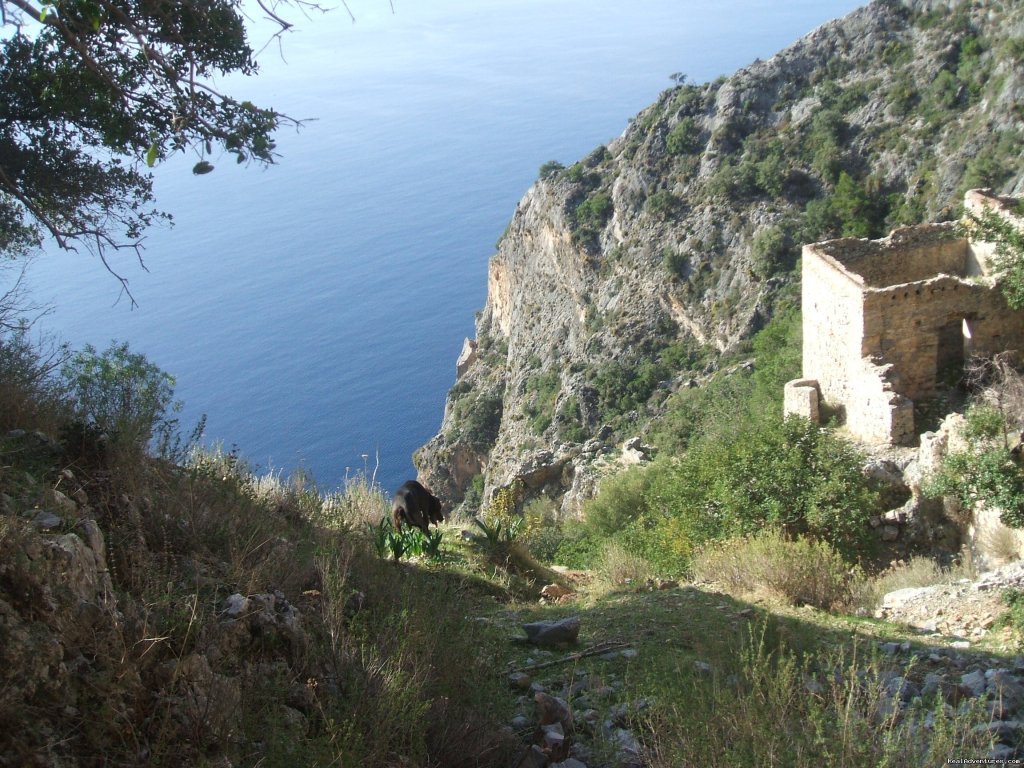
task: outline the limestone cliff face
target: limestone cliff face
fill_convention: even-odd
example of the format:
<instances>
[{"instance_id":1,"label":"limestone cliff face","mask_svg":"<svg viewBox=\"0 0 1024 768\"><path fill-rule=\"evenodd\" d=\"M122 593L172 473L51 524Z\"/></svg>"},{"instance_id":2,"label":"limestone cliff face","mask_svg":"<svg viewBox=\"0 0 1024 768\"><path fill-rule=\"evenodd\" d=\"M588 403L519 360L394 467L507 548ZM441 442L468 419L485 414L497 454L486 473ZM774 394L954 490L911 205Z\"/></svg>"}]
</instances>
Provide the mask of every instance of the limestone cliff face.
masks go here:
<instances>
[{"instance_id":1,"label":"limestone cliff face","mask_svg":"<svg viewBox=\"0 0 1024 768\"><path fill-rule=\"evenodd\" d=\"M784 51L714 83L674 87L636 117L623 135L567 169L548 168L520 202L488 268L488 301L478 317L475 340L466 344L439 434L416 455L421 478L450 503L459 502L481 475L484 493L516 482L523 499L542 494L563 500L563 510L574 513L621 442L657 418L668 394L716 369L722 353L736 353L791 292L800 243L838 235L879 236L895 225L950 218L965 187L989 185L1004 193L1023 191L1020 105L1024 100L1024 8L973 8L969 2L881 1L819 28Z\"/></svg>"}]
</instances>

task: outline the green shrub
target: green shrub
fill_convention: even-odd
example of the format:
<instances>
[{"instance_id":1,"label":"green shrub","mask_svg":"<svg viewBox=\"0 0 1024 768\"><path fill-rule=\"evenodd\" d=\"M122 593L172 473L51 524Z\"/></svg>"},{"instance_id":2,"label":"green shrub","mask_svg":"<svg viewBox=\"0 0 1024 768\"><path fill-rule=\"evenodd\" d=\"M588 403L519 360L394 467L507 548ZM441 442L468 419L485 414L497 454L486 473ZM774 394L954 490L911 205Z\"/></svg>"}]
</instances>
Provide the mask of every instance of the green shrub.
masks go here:
<instances>
[{"instance_id":1,"label":"green shrub","mask_svg":"<svg viewBox=\"0 0 1024 768\"><path fill-rule=\"evenodd\" d=\"M953 108L958 104L961 85L956 76L948 70L942 70L928 87L928 96L932 105L932 109L929 113L934 119L938 115Z\"/></svg>"},{"instance_id":2,"label":"green shrub","mask_svg":"<svg viewBox=\"0 0 1024 768\"><path fill-rule=\"evenodd\" d=\"M858 182L843 170L840 175L828 204L840 223L842 237L876 237L882 234L885 217L888 213L884 198L878 192L877 186L870 179L865 182Z\"/></svg>"},{"instance_id":3,"label":"green shrub","mask_svg":"<svg viewBox=\"0 0 1024 768\"><path fill-rule=\"evenodd\" d=\"M756 410L769 410L781 405L784 383L800 376L802 361L802 315L795 307L779 307L774 318L754 336L752 342L755 358L755 368L752 380L754 390L751 395Z\"/></svg>"},{"instance_id":4,"label":"green shrub","mask_svg":"<svg viewBox=\"0 0 1024 768\"><path fill-rule=\"evenodd\" d=\"M972 509L981 503L1001 509L1000 519L1005 525L1016 528L1024 527L1024 472L1008 449L1005 415L993 407L973 405L968 410L965 430L968 446L965 450L947 454L938 473L925 487L925 493L934 496L948 496L954 498L966 509Z\"/></svg>"},{"instance_id":5,"label":"green shrub","mask_svg":"<svg viewBox=\"0 0 1024 768\"><path fill-rule=\"evenodd\" d=\"M701 146L700 137L700 127L692 117L684 117L673 127L666 138L666 147L670 155L680 155L691 154L699 150Z\"/></svg>"},{"instance_id":6,"label":"green shrub","mask_svg":"<svg viewBox=\"0 0 1024 768\"><path fill-rule=\"evenodd\" d=\"M564 522L560 527L554 554L551 558L551 562L570 568L581 569L589 569L595 567L604 541L588 526L581 522L569 520Z\"/></svg>"},{"instance_id":7,"label":"green shrub","mask_svg":"<svg viewBox=\"0 0 1024 768\"><path fill-rule=\"evenodd\" d=\"M872 177L859 181L845 171L839 171L833 192L826 197L811 201L806 205L800 238L806 241L835 237L878 237L884 234L891 198L882 192L879 181Z\"/></svg>"},{"instance_id":8,"label":"green shrub","mask_svg":"<svg viewBox=\"0 0 1024 768\"><path fill-rule=\"evenodd\" d=\"M780 306L771 322L755 335L752 344L755 354L755 369L752 374L744 368L729 375L719 375L697 388L684 388L675 393L666 403L664 414L654 426L651 436L652 443L667 454L680 453L702 437L702 433L713 432L718 440L740 439L734 427L740 424L746 425L782 408L783 383L799 376L801 363L801 314L793 308L787 309ZM700 365L700 352L696 350L690 364L691 369Z\"/></svg>"},{"instance_id":9,"label":"green shrub","mask_svg":"<svg viewBox=\"0 0 1024 768\"><path fill-rule=\"evenodd\" d=\"M702 358L704 352L692 338L670 343L665 342L670 333L667 328L664 336L648 349L635 349L633 359L621 358L609 361L591 372L588 383L597 391L600 411L605 419L643 408L657 391L663 389L677 372L691 368Z\"/></svg>"},{"instance_id":10,"label":"green shrub","mask_svg":"<svg viewBox=\"0 0 1024 768\"><path fill-rule=\"evenodd\" d=\"M918 102L920 97L920 92L913 81L907 76L897 77L893 82L886 98L887 103L890 104L895 114L900 115L907 115Z\"/></svg>"},{"instance_id":11,"label":"green shrub","mask_svg":"<svg viewBox=\"0 0 1024 768\"><path fill-rule=\"evenodd\" d=\"M590 432L585 425L579 401L575 396L569 396L562 402L555 414L555 422L557 426L559 437L564 441L572 443L583 443L590 437Z\"/></svg>"},{"instance_id":12,"label":"green shrub","mask_svg":"<svg viewBox=\"0 0 1024 768\"><path fill-rule=\"evenodd\" d=\"M777 226L771 226L758 231L752 241L752 270L755 276L761 279L765 279L785 268L787 261L787 255L788 251L786 234L782 228Z\"/></svg>"},{"instance_id":13,"label":"green shrub","mask_svg":"<svg viewBox=\"0 0 1024 768\"><path fill-rule=\"evenodd\" d=\"M540 435L551 425L554 417L554 406L561 387L561 379L558 370L551 370L546 372L535 374L528 379L526 386L527 399L524 406L524 410L529 419L531 430L536 434Z\"/></svg>"},{"instance_id":14,"label":"green shrub","mask_svg":"<svg viewBox=\"0 0 1024 768\"><path fill-rule=\"evenodd\" d=\"M69 358L70 352L66 345L49 343L44 340L32 341L27 328L18 328L0 336L0 434L15 429L39 430L54 435L68 417L68 408L64 398L64 384L56 374Z\"/></svg>"},{"instance_id":15,"label":"green shrub","mask_svg":"<svg viewBox=\"0 0 1024 768\"><path fill-rule=\"evenodd\" d=\"M479 510L483 500L484 482L484 478L482 474L476 474L472 478L466 490L462 504L465 510L470 511Z\"/></svg>"},{"instance_id":16,"label":"green shrub","mask_svg":"<svg viewBox=\"0 0 1024 768\"><path fill-rule=\"evenodd\" d=\"M452 415L459 437L474 445L488 447L494 444L500 428L503 411L503 397L498 393L481 392L474 397L463 396L454 403Z\"/></svg>"},{"instance_id":17,"label":"green shrub","mask_svg":"<svg viewBox=\"0 0 1024 768\"><path fill-rule=\"evenodd\" d=\"M845 605L850 601L852 575L848 563L827 543L803 538L787 539L777 530L769 530L747 538L727 540L704 549L694 559L692 568L695 579L721 583L732 595L743 596L763 591L774 595L794 605L810 605L827 610Z\"/></svg>"},{"instance_id":18,"label":"green shrub","mask_svg":"<svg viewBox=\"0 0 1024 768\"><path fill-rule=\"evenodd\" d=\"M997 407L981 404L972 404L967 410L966 414L964 435L970 443L977 443L981 441L999 439L1005 443L1007 428L1005 417Z\"/></svg>"},{"instance_id":19,"label":"green shrub","mask_svg":"<svg viewBox=\"0 0 1024 768\"><path fill-rule=\"evenodd\" d=\"M581 163L575 163L566 170L566 178L573 183L580 183L585 181L589 175Z\"/></svg>"},{"instance_id":20,"label":"green shrub","mask_svg":"<svg viewBox=\"0 0 1024 768\"><path fill-rule=\"evenodd\" d=\"M699 518L683 516L670 516L663 514L656 508L650 508L644 514L633 521L615 537L628 553L643 559L655 573L666 578L689 575L692 557L700 543L707 539L707 532L701 527Z\"/></svg>"},{"instance_id":21,"label":"green shrub","mask_svg":"<svg viewBox=\"0 0 1024 768\"><path fill-rule=\"evenodd\" d=\"M550 160L541 165L539 171L539 179L546 180L554 177L566 167L563 164L554 160Z\"/></svg>"},{"instance_id":22,"label":"green shrub","mask_svg":"<svg viewBox=\"0 0 1024 768\"><path fill-rule=\"evenodd\" d=\"M662 263L663 267L668 274L673 277L682 279L688 275L689 271L690 260L688 255L673 248L664 248L662 255Z\"/></svg>"},{"instance_id":23,"label":"green shrub","mask_svg":"<svg viewBox=\"0 0 1024 768\"><path fill-rule=\"evenodd\" d=\"M1011 628L1016 633L1018 646L1024 643L1024 591L1015 588L1004 590L1001 597L1007 608L1006 612L999 618L999 625Z\"/></svg>"},{"instance_id":24,"label":"green shrub","mask_svg":"<svg viewBox=\"0 0 1024 768\"><path fill-rule=\"evenodd\" d=\"M679 208L681 201L673 194L666 190L661 190L650 195L647 200L647 209L650 214L656 218L663 220L669 219Z\"/></svg>"},{"instance_id":25,"label":"green shrub","mask_svg":"<svg viewBox=\"0 0 1024 768\"><path fill-rule=\"evenodd\" d=\"M92 428L108 434L112 443L123 449L146 449L152 437L168 440L178 423L170 415L180 409L180 403L174 401L174 378L147 360L144 355L130 352L127 343L114 343L100 355L92 345L87 345L63 366L62 374L72 398L76 417Z\"/></svg>"},{"instance_id":26,"label":"green shrub","mask_svg":"<svg viewBox=\"0 0 1024 768\"><path fill-rule=\"evenodd\" d=\"M1011 308L1019 310L1024 308L1024 231L992 211L987 210L979 217L971 216L969 227L975 237L994 244L993 264L998 274L998 283L1003 294Z\"/></svg>"},{"instance_id":27,"label":"green shrub","mask_svg":"<svg viewBox=\"0 0 1024 768\"><path fill-rule=\"evenodd\" d=\"M524 531L521 540L532 555L543 563L555 563L555 554L563 538L562 527L558 519L559 509L557 504L547 496L534 498L523 509Z\"/></svg>"},{"instance_id":28,"label":"green shrub","mask_svg":"<svg viewBox=\"0 0 1024 768\"><path fill-rule=\"evenodd\" d=\"M590 229L601 229L611 215L613 208L611 197L606 192L596 192L588 197L575 208L575 217L579 226Z\"/></svg>"},{"instance_id":29,"label":"green shrub","mask_svg":"<svg viewBox=\"0 0 1024 768\"><path fill-rule=\"evenodd\" d=\"M975 447L970 450L946 455L939 473L926 490L930 495L955 497L965 509L971 509L981 502L1001 509L1000 520L1007 526L1018 528L1024 527L1024 472L1004 447L990 448Z\"/></svg>"},{"instance_id":30,"label":"green shrub","mask_svg":"<svg viewBox=\"0 0 1024 768\"><path fill-rule=\"evenodd\" d=\"M651 474L646 468L636 467L624 471L607 478L601 483L600 492L584 504L584 519L588 527L599 537L607 537L617 533L642 514L645 510L644 498L650 484Z\"/></svg>"},{"instance_id":31,"label":"green shrub","mask_svg":"<svg viewBox=\"0 0 1024 768\"><path fill-rule=\"evenodd\" d=\"M629 551L617 541L607 541L602 548L597 570L597 577L612 587L623 587L642 584L655 575L651 565L641 556Z\"/></svg>"},{"instance_id":32,"label":"green shrub","mask_svg":"<svg viewBox=\"0 0 1024 768\"><path fill-rule=\"evenodd\" d=\"M849 128L841 113L834 109L828 108L819 110L812 119L809 133L803 145L810 157L811 165L821 178L828 182L836 181L842 167L843 155L843 148Z\"/></svg>"},{"instance_id":33,"label":"green shrub","mask_svg":"<svg viewBox=\"0 0 1024 768\"><path fill-rule=\"evenodd\" d=\"M749 424L731 439L705 439L694 445L666 474L665 480L651 489L647 507L660 507L666 514L692 520L695 543L738 534L752 534L766 527L782 529L789 537L804 535L826 541L851 560L866 552L873 540L867 522L878 506L878 497L861 474L861 458L849 443L804 419L766 415L760 423Z\"/></svg>"}]
</instances>

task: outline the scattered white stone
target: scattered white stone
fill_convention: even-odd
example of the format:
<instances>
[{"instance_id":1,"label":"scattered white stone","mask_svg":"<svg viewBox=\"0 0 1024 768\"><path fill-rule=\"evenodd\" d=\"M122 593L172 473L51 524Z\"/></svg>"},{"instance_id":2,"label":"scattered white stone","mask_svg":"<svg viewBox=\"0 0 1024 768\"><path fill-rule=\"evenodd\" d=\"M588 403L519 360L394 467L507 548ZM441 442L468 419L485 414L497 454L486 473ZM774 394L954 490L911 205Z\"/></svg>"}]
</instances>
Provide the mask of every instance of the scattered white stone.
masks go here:
<instances>
[{"instance_id":1,"label":"scattered white stone","mask_svg":"<svg viewBox=\"0 0 1024 768\"><path fill-rule=\"evenodd\" d=\"M586 764L574 758L568 758L567 760L557 763L551 764L549 768L587 768Z\"/></svg>"},{"instance_id":2,"label":"scattered white stone","mask_svg":"<svg viewBox=\"0 0 1024 768\"><path fill-rule=\"evenodd\" d=\"M897 609L926 595L930 595L936 591L936 587L911 587L892 591L883 596L882 603L883 608Z\"/></svg>"},{"instance_id":3,"label":"scattered white stone","mask_svg":"<svg viewBox=\"0 0 1024 768\"><path fill-rule=\"evenodd\" d=\"M516 672L511 674L510 674L508 679L510 687L517 689L526 690L530 688L533 679L527 674L522 672Z\"/></svg>"},{"instance_id":4,"label":"scattered white stone","mask_svg":"<svg viewBox=\"0 0 1024 768\"><path fill-rule=\"evenodd\" d=\"M249 611L251 606L251 600L239 593L235 593L226 598L223 605L223 612L226 617L231 618L235 618Z\"/></svg>"},{"instance_id":5,"label":"scattered white stone","mask_svg":"<svg viewBox=\"0 0 1024 768\"><path fill-rule=\"evenodd\" d=\"M60 527L62 521L60 517L52 512L45 510L41 510L32 517L32 524L36 527L42 530L49 530Z\"/></svg>"}]
</instances>

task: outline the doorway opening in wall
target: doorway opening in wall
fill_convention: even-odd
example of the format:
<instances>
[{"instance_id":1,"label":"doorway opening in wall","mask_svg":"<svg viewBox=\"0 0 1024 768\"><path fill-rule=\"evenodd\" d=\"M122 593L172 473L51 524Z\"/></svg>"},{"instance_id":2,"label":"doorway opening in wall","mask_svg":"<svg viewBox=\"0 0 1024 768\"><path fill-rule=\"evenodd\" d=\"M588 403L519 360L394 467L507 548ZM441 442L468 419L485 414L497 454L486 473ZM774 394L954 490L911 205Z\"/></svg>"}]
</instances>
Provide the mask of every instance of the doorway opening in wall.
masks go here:
<instances>
[{"instance_id":1,"label":"doorway opening in wall","mask_svg":"<svg viewBox=\"0 0 1024 768\"><path fill-rule=\"evenodd\" d=\"M973 317L952 317L938 329L935 364L935 380L932 395L915 401L915 424L918 432L936 430L946 414L962 408L966 402L968 393L968 378L966 367L972 356L973 348Z\"/></svg>"},{"instance_id":2,"label":"doorway opening in wall","mask_svg":"<svg viewBox=\"0 0 1024 768\"><path fill-rule=\"evenodd\" d=\"M940 391L946 389L963 388L964 384L965 363L971 358L973 349L973 339L972 318L958 317L949 321L939 329L936 357L936 389Z\"/></svg>"}]
</instances>

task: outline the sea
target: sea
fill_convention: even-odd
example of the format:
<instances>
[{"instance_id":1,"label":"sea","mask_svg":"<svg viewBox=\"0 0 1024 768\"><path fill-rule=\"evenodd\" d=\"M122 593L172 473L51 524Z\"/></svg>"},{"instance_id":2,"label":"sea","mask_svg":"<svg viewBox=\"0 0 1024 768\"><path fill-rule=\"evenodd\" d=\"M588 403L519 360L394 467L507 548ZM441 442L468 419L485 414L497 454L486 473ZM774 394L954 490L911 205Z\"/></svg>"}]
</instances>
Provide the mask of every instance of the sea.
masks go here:
<instances>
[{"instance_id":1,"label":"sea","mask_svg":"<svg viewBox=\"0 0 1024 768\"><path fill-rule=\"evenodd\" d=\"M77 347L123 341L174 376L185 428L206 416L204 444L238 451L257 473L302 474L327 492L340 489L355 476L368 476L389 490L415 475L411 455L437 432L464 338L473 336L475 315L485 304L487 263L518 202L549 159L569 165L622 133L631 118L683 73L690 82L705 82L772 54L824 23L862 5L854 0L494 0L349 0L326 13L283 8L295 26L277 39L250 1L251 43L259 51L260 74L217 82L225 91L304 121L278 133L278 161L270 167L238 166L230 156L213 156L214 172L195 177L196 155L176 155L155 167L156 202L175 222L148 231L141 263L130 253L111 254L111 267L128 279L135 307L95 256L47 248L28 266L27 281L33 301L51 308L36 327Z\"/></svg>"}]
</instances>

